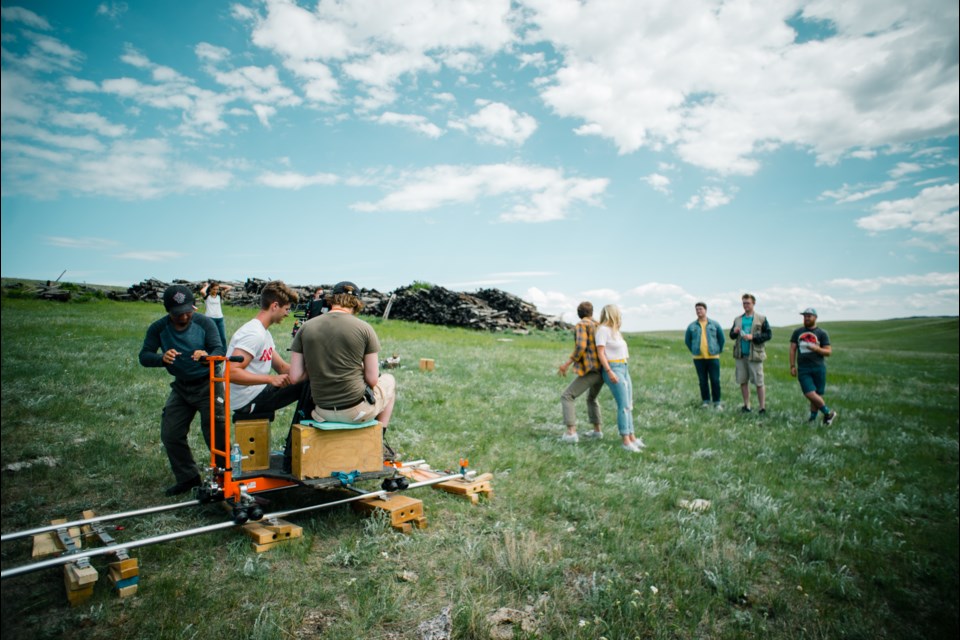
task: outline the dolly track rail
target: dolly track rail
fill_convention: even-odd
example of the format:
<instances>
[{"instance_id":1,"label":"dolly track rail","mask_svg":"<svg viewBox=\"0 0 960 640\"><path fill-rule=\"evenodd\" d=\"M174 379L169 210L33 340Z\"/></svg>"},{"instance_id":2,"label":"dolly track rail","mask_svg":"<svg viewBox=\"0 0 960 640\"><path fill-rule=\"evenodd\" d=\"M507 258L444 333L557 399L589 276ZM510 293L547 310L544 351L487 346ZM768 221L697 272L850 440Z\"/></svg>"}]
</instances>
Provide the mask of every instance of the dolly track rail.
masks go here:
<instances>
[{"instance_id":1,"label":"dolly track rail","mask_svg":"<svg viewBox=\"0 0 960 640\"><path fill-rule=\"evenodd\" d=\"M231 520L201 527L108 546L100 547L3 570L0 574L0 580L48 568L71 563L83 558L114 554L118 551L137 548L239 526ZM373 497L381 497L391 493L382 489L334 501L275 513L265 514L262 519L283 518L308 512L341 505ZM457 473L410 484L407 490L440 483L454 479L473 476L475 472L463 474ZM176 506L194 504L186 502Z\"/></svg>"},{"instance_id":2,"label":"dolly track rail","mask_svg":"<svg viewBox=\"0 0 960 640\"><path fill-rule=\"evenodd\" d=\"M47 525L27 530L0 534L0 543L11 541L61 529L87 525L102 522L118 520L168 511L201 504L199 500L188 501L111 514L106 514L89 518L72 521L54 525ZM403 463L400 467L407 467L425 464L425 460L420 459ZM287 487L283 487L269 491L278 491ZM268 493L264 491L257 494Z\"/></svg>"},{"instance_id":3,"label":"dolly track rail","mask_svg":"<svg viewBox=\"0 0 960 640\"><path fill-rule=\"evenodd\" d=\"M108 514L54 525L48 525L24 531L7 533L0 535L0 542L5 542L32 536L60 529L81 526L95 523L128 518L173 510L201 504L198 499L189 501L112 514Z\"/></svg>"}]
</instances>

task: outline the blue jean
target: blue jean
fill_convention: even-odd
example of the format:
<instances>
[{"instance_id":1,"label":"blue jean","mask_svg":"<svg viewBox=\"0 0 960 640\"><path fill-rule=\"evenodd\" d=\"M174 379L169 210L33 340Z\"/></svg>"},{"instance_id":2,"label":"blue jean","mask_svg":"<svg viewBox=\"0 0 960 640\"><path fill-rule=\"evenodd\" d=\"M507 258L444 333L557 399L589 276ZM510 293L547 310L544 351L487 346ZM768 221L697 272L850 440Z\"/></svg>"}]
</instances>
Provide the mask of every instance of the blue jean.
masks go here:
<instances>
[{"instance_id":1,"label":"blue jean","mask_svg":"<svg viewBox=\"0 0 960 640\"><path fill-rule=\"evenodd\" d=\"M210 318L216 326L222 343L225 350L229 346L226 340L225 323L224 318L220 317L221 318Z\"/></svg>"},{"instance_id":2,"label":"blue jean","mask_svg":"<svg viewBox=\"0 0 960 640\"><path fill-rule=\"evenodd\" d=\"M721 401L720 372L720 359L693 359L698 376L701 396L701 400L705 402L710 401L712 392L712 402L717 403Z\"/></svg>"},{"instance_id":3,"label":"blue jean","mask_svg":"<svg viewBox=\"0 0 960 640\"><path fill-rule=\"evenodd\" d=\"M627 363L610 363L611 369L618 379L617 383L612 383L606 370L602 372L604 381L611 391L617 404L617 421L618 431L621 436L629 435L634 433L632 412L633 406L633 391L632 384Z\"/></svg>"}]
</instances>

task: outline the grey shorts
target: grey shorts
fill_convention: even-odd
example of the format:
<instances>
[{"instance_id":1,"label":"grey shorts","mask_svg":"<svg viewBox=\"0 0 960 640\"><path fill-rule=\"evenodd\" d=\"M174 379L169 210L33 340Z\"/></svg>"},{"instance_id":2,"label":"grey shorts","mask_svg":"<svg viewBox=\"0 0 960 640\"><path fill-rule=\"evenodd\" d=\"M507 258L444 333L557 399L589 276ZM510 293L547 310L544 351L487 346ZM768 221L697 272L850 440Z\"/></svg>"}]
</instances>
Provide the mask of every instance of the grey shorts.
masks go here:
<instances>
[{"instance_id":1,"label":"grey shorts","mask_svg":"<svg viewBox=\"0 0 960 640\"><path fill-rule=\"evenodd\" d=\"M753 384L758 387L764 387L763 361L752 361L742 358L737 358L735 361L735 374L737 384L743 385L749 383Z\"/></svg>"}]
</instances>

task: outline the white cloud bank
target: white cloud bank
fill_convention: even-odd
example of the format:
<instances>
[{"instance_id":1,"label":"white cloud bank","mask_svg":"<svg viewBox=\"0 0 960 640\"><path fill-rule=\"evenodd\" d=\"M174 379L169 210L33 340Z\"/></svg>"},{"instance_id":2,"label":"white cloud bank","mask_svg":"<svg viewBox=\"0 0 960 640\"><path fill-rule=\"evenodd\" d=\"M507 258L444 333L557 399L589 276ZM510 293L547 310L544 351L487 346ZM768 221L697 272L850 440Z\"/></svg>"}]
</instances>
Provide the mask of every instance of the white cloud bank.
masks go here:
<instances>
[{"instance_id":1,"label":"white cloud bank","mask_svg":"<svg viewBox=\"0 0 960 640\"><path fill-rule=\"evenodd\" d=\"M685 162L724 174L751 175L757 171L764 152L786 143L810 150L823 162L832 162L852 151L863 157L871 149L957 133L958 91L956 48L957 4L931 0L907 4L890 0L836 3L819 1L737 2L718 3L704 0L670 0L643 2L628 0L524 0L535 28L527 38L548 42L563 55L563 64L542 91L543 100L561 116L582 119L580 131L611 139L622 153L671 145ZM796 30L826 27L824 37L804 40Z\"/></svg>"},{"instance_id":2,"label":"white cloud bank","mask_svg":"<svg viewBox=\"0 0 960 640\"><path fill-rule=\"evenodd\" d=\"M950 185L943 185L924 188L916 197L882 202L875 205L872 214L861 218L856 221L857 226L870 232L876 233L899 229L908 229L916 233L941 237L950 247L957 247L960 242L958 231L960 227L960 215L958 215L958 198L960 194L957 183Z\"/></svg>"},{"instance_id":3,"label":"white cloud bank","mask_svg":"<svg viewBox=\"0 0 960 640\"><path fill-rule=\"evenodd\" d=\"M510 202L501 209L500 220L507 222L542 222L564 218L574 204L581 203L596 206L608 185L608 179L567 177L560 170L519 164L473 165L442 165L407 173L385 186L392 191L378 201L356 203L353 208L360 211L423 211L445 207L473 203L483 198L505 198Z\"/></svg>"}]
</instances>

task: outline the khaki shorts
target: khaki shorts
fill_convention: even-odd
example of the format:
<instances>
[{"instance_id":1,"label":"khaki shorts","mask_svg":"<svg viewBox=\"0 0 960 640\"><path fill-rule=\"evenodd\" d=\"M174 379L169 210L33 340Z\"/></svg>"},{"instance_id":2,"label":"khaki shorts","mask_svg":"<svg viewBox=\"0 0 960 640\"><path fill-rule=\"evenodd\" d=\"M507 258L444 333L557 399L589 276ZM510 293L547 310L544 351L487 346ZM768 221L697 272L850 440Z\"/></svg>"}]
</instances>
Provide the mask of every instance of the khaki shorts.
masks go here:
<instances>
[{"instance_id":1,"label":"khaki shorts","mask_svg":"<svg viewBox=\"0 0 960 640\"><path fill-rule=\"evenodd\" d=\"M737 358L735 361L735 374L737 384L743 385L749 382L758 387L764 387L763 361L752 361L742 358Z\"/></svg>"},{"instance_id":2,"label":"khaki shorts","mask_svg":"<svg viewBox=\"0 0 960 640\"><path fill-rule=\"evenodd\" d=\"M316 407L311 414L314 420L321 422L339 422L351 424L357 424L373 420L378 416L395 396L396 392L396 382L394 376L390 374L382 374L374 391L375 402L371 404L364 401L353 407L341 410L329 410Z\"/></svg>"}]
</instances>

